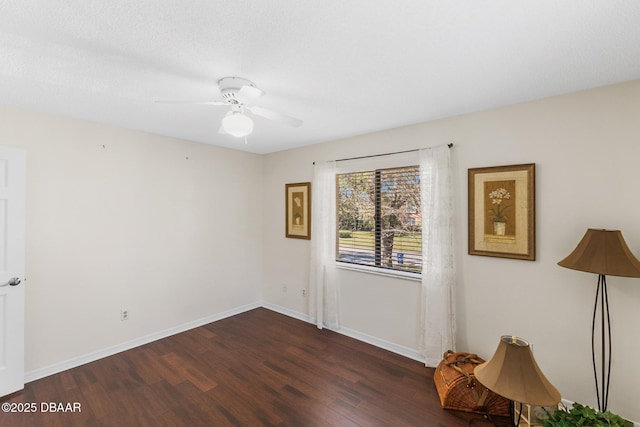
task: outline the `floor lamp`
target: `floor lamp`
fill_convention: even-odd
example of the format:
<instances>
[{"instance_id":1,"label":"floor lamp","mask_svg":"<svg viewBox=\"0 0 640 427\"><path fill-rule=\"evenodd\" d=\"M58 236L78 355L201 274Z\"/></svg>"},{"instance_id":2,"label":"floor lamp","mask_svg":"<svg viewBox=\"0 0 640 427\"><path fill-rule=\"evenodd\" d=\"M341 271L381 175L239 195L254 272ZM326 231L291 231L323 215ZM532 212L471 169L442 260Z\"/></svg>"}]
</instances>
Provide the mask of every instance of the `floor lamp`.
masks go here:
<instances>
[{"instance_id":1,"label":"floor lamp","mask_svg":"<svg viewBox=\"0 0 640 427\"><path fill-rule=\"evenodd\" d=\"M598 406L599 411L607 411L611 365L611 329L606 277L608 275L627 277L640 277L640 261L632 254L619 230L589 229L571 254L557 264L561 266L576 270L598 274L598 279L592 321L592 359ZM598 369L596 359L596 321L599 304L600 308L600 383L598 376Z\"/></svg>"},{"instance_id":2,"label":"floor lamp","mask_svg":"<svg viewBox=\"0 0 640 427\"><path fill-rule=\"evenodd\" d=\"M518 337L506 335L501 337L498 347L490 360L475 367L474 372L475 377L481 384L497 394L509 399L512 403L510 413L510 426L515 426L520 423L514 421L513 401L538 406L557 406L561 399L561 394L546 378L535 361L529 342Z\"/></svg>"}]
</instances>

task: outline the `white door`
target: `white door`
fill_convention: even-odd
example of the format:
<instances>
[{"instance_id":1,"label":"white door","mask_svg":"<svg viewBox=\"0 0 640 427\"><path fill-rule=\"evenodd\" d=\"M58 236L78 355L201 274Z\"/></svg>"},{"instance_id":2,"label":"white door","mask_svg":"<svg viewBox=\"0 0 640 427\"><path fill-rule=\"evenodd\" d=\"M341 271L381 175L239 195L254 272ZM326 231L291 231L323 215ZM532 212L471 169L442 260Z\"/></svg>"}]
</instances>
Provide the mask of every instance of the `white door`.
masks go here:
<instances>
[{"instance_id":1,"label":"white door","mask_svg":"<svg viewBox=\"0 0 640 427\"><path fill-rule=\"evenodd\" d=\"M24 297L25 247L24 231L25 227L25 184L26 178L25 151L0 147L0 397L22 389L24 385Z\"/></svg>"}]
</instances>

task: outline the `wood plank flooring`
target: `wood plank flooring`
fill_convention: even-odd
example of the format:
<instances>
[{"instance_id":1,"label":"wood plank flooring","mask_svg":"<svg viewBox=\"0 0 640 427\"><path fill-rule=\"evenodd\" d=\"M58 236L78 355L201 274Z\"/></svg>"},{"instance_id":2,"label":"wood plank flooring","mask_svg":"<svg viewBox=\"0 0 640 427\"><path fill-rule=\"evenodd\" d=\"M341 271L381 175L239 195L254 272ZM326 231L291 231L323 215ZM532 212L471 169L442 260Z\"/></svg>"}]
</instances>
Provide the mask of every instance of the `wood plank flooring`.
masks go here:
<instances>
[{"instance_id":1,"label":"wood plank flooring","mask_svg":"<svg viewBox=\"0 0 640 427\"><path fill-rule=\"evenodd\" d=\"M447 427L492 425L479 415L442 410L433 383L433 369L425 368L423 364L327 330L318 330L315 326L265 309L259 308L29 383L24 390L1 400L18 409L28 406L36 412L26 413L0 412L0 426L126 426L442 426ZM72 409L76 402L81 412L62 412L58 409Z\"/></svg>"}]
</instances>

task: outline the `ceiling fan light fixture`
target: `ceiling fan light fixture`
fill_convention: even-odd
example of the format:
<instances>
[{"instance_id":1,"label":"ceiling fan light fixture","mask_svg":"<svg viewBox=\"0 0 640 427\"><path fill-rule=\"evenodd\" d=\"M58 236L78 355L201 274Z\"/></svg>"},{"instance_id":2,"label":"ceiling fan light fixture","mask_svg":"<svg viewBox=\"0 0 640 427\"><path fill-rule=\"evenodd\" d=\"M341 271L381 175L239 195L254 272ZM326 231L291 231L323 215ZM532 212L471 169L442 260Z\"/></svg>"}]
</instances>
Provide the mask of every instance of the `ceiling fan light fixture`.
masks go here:
<instances>
[{"instance_id":1,"label":"ceiling fan light fixture","mask_svg":"<svg viewBox=\"0 0 640 427\"><path fill-rule=\"evenodd\" d=\"M230 111L222 120L222 127L224 131L232 136L240 138L240 137L244 137L252 133L254 125L253 120L240 112L236 111Z\"/></svg>"}]
</instances>

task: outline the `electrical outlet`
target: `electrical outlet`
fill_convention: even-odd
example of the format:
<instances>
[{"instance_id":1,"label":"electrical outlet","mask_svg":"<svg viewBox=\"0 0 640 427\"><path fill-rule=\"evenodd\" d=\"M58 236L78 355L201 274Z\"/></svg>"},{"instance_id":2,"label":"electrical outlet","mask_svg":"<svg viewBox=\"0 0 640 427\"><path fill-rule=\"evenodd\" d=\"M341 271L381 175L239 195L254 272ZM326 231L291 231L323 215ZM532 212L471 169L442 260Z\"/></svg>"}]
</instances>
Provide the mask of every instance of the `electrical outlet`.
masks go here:
<instances>
[{"instance_id":1,"label":"electrical outlet","mask_svg":"<svg viewBox=\"0 0 640 427\"><path fill-rule=\"evenodd\" d=\"M287 286L286 284L282 284L282 292L287 292Z\"/></svg>"},{"instance_id":2,"label":"electrical outlet","mask_svg":"<svg viewBox=\"0 0 640 427\"><path fill-rule=\"evenodd\" d=\"M306 289L302 289L302 296L305 297L306 295Z\"/></svg>"},{"instance_id":3,"label":"electrical outlet","mask_svg":"<svg viewBox=\"0 0 640 427\"><path fill-rule=\"evenodd\" d=\"M122 309L121 312L120 320L123 321L128 320L129 318L129 310L127 309Z\"/></svg>"}]
</instances>

